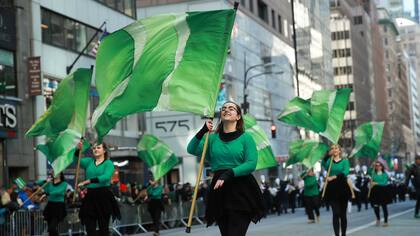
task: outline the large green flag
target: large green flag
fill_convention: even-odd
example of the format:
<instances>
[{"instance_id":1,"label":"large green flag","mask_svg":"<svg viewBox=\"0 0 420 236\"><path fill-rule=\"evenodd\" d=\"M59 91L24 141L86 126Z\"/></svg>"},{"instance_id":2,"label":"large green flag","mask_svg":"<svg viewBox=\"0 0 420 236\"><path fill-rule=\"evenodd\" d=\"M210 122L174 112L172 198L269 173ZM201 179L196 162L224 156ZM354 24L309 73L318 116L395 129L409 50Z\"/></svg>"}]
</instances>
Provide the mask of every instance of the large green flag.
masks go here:
<instances>
[{"instance_id":1,"label":"large green flag","mask_svg":"<svg viewBox=\"0 0 420 236\"><path fill-rule=\"evenodd\" d=\"M96 59L96 84L100 99L99 104L93 116L92 121L100 139L112 129L118 120L130 114L154 110L168 110L189 112L205 116L213 117L231 33L235 17L235 9L159 15L146 18L133 23L109 35L101 42Z\"/></svg>"},{"instance_id":2,"label":"large green flag","mask_svg":"<svg viewBox=\"0 0 420 236\"><path fill-rule=\"evenodd\" d=\"M40 117L26 134L28 136L35 136L46 135L48 140L46 145L38 145L37 148L46 155L52 166L56 175L62 171L73 162L73 158L76 147L84 132L87 119L87 110L92 72L92 69L79 69L60 82L58 87L54 95L52 103L46 112Z\"/></svg>"},{"instance_id":3,"label":"large green flag","mask_svg":"<svg viewBox=\"0 0 420 236\"><path fill-rule=\"evenodd\" d=\"M310 99L306 100L297 97L291 100L286 106L286 107L278 117L279 120L289 124L294 125L308 129L320 134L328 139L333 143L337 143L340 136L341 130L343 124L344 116L351 92L351 89L347 88L341 88L343 89L331 90L323 90L315 91Z\"/></svg>"},{"instance_id":4,"label":"large green flag","mask_svg":"<svg viewBox=\"0 0 420 236\"><path fill-rule=\"evenodd\" d=\"M289 149L289 158L286 163L286 166L292 165L297 163L301 163L307 167L312 168L315 164L317 162L324 157L326 153L329 149L329 145L315 141L309 140L296 140L291 143Z\"/></svg>"},{"instance_id":5,"label":"large green flag","mask_svg":"<svg viewBox=\"0 0 420 236\"><path fill-rule=\"evenodd\" d=\"M249 115L243 115L245 126L246 131L252 136L257 146L258 158L256 170L258 170L277 166L278 164L275 158L271 147L270 142L267 136L260 126L258 126L255 118Z\"/></svg>"},{"instance_id":6,"label":"large green flag","mask_svg":"<svg viewBox=\"0 0 420 236\"><path fill-rule=\"evenodd\" d=\"M139 142L137 146L138 156L146 163L153 175L154 179L159 179L171 170L172 168L180 163L180 160L169 147L162 141L157 138L157 137L150 134L144 134Z\"/></svg>"},{"instance_id":7,"label":"large green flag","mask_svg":"<svg viewBox=\"0 0 420 236\"><path fill-rule=\"evenodd\" d=\"M381 144L384 125L384 122L367 122L357 127L355 131L355 140L356 144L352 151L350 157L368 157L376 160Z\"/></svg>"}]
</instances>

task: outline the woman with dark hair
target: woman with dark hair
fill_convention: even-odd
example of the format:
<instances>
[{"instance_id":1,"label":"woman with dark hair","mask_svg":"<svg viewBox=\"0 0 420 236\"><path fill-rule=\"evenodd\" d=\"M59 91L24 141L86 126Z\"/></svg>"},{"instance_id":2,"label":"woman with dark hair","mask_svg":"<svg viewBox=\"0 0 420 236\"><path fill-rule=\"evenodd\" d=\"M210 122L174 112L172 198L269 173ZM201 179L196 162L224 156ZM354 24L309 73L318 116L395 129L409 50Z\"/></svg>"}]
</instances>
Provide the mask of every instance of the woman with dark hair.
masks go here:
<instances>
[{"instance_id":1,"label":"woman with dark hair","mask_svg":"<svg viewBox=\"0 0 420 236\"><path fill-rule=\"evenodd\" d=\"M147 194L148 204L147 208L152 218L154 226L154 231L153 235L156 236L160 236L159 232L160 224L161 214L164 209L162 201L162 198L163 186L159 184L160 183L156 180L151 180L149 181L149 185L147 188Z\"/></svg>"},{"instance_id":2,"label":"woman with dark hair","mask_svg":"<svg viewBox=\"0 0 420 236\"><path fill-rule=\"evenodd\" d=\"M58 229L58 224L65 218L66 214L65 198L64 198L68 184L65 180L64 175L62 172L60 174L54 177L50 177L43 181L39 182L40 186L48 182L44 188L44 191L48 198L47 204L43 212L44 219L47 221L48 227L48 231L50 236L59 236Z\"/></svg>"},{"instance_id":3,"label":"woman with dark hair","mask_svg":"<svg viewBox=\"0 0 420 236\"><path fill-rule=\"evenodd\" d=\"M206 153L206 159L210 162L211 168L214 174L210 187L206 209L206 213L207 226L211 226L215 221L218 225L222 236L238 236L245 235L251 221L255 223L260 220L264 213L264 209L261 192L255 179L251 173L255 170L257 162L257 154L256 145L252 137L248 133L244 132L244 123L240 107L235 102L227 102L222 106L220 123L214 133L209 134L208 143L208 149ZM188 152L196 156L200 156L203 150L204 142L203 136L213 129L213 125L212 120L208 119L202 128L188 144Z\"/></svg>"},{"instance_id":4,"label":"woman with dark hair","mask_svg":"<svg viewBox=\"0 0 420 236\"><path fill-rule=\"evenodd\" d=\"M324 184L325 192L325 200L328 202L332 209L333 215L333 226L335 235L338 236L340 235L340 227L341 229L341 235L344 236L346 235L347 223L347 205L350 198L351 200L351 191L349 185L347 181L347 176L349 173L349 163L348 159L343 159L341 155L341 147L337 144L331 145L329 153L323 161L323 166L326 170L330 169L329 175L326 179L326 184Z\"/></svg>"},{"instance_id":5,"label":"woman with dark hair","mask_svg":"<svg viewBox=\"0 0 420 236\"><path fill-rule=\"evenodd\" d=\"M384 168L383 164L378 161L375 164L375 168L372 174L371 181L371 188L370 195L369 199L373 208L377 219L376 224L378 227L380 224L380 211L379 207L382 207L384 215L384 227L388 226L388 213L387 204L392 203L392 195L389 188L388 183L388 175L384 172Z\"/></svg>"},{"instance_id":6,"label":"woman with dark hair","mask_svg":"<svg viewBox=\"0 0 420 236\"><path fill-rule=\"evenodd\" d=\"M83 198L79 216L83 225L85 225L88 236L95 235L110 235L108 230L111 214L113 219L122 217L120 215L118 204L110 188L111 182L111 178L114 172L114 166L111 160L108 159L107 147L105 143L100 144L96 144L92 147L94 158L80 158L80 166L85 169L86 180L79 183L78 187L87 187L87 195ZM78 145L79 151L83 145L82 140ZM98 225L99 232L95 232ZM74 158L77 162L77 153Z\"/></svg>"}]
</instances>

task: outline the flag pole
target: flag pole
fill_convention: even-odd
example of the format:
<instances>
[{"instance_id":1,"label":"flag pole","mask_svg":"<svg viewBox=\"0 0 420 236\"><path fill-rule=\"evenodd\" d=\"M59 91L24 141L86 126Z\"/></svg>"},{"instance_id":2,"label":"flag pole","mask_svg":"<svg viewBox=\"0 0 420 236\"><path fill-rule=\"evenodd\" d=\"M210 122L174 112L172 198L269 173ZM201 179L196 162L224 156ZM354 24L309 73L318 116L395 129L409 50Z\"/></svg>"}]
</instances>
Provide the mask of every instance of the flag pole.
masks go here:
<instances>
[{"instance_id":1,"label":"flag pole","mask_svg":"<svg viewBox=\"0 0 420 236\"><path fill-rule=\"evenodd\" d=\"M75 203L77 190L78 181L80 170L80 163L83 152L83 144L82 146L79 150L78 156L78 160L77 165L75 179L74 192L72 202L73 205ZM83 137L80 139L83 140Z\"/></svg>"},{"instance_id":2,"label":"flag pole","mask_svg":"<svg viewBox=\"0 0 420 236\"><path fill-rule=\"evenodd\" d=\"M322 194L322 197L321 198L323 199L325 195L326 190L328 183L328 178L330 174L331 169L333 160L333 158L331 155L330 160L330 164L328 169L326 179L325 177L325 182Z\"/></svg>"},{"instance_id":3,"label":"flag pole","mask_svg":"<svg viewBox=\"0 0 420 236\"><path fill-rule=\"evenodd\" d=\"M46 183L45 183L38 189L33 193L24 201L20 207L22 207L26 202L30 200L45 187L49 182L47 180Z\"/></svg>"},{"instance_id":4,"label":"flag pole","mask_svg":"<svg viewBox=\"0 0 420 236\"><path fill-rule=\"evenodd\" d=\"M192 218L194 213L196 202L197 195L198 193L198 189L202 175L203 170L204 166L204 162L208 144L208 139L210 131L209 130L206 134L206 136L202 154L201 157L198 175L197 177L196 184L194 190L193 199L192 197L192 202L189 214L188 223L186 229L186 233L190 233L191 232Z\"/></svg>"}]
</instances>

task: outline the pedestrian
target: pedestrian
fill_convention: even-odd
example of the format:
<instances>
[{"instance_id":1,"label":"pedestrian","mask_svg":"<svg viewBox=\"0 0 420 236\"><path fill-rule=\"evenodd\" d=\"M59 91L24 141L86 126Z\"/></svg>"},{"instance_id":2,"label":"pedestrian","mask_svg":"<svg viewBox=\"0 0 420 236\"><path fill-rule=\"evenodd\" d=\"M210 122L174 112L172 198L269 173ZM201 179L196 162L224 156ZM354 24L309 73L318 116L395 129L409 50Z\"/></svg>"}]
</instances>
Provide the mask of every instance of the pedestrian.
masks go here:
<instances>
[{"instance_id":1,"label":"pedestrian","mask_svg":"<svg viewBox=\"0 0 420 236\"><path fill-rule=\"evenodd\" d=\"M382 208L384 216L384 227L388 226L388 213L387 204L392 203L392 197L391 190L388 184L389 177L384 171L384 167L381 162L377 161L375 164L374 172L373 170L371 180L371 186L369 199L374 210L375 215L377 220L376 221L376 225L379 226L380 224L380 207Z\"/></svg>"},{"instance_id":2,"label":"pedestrian","mask_svg":"<svg viewBox=\"0 0 420 236\"><path fill-rule=\"evenodd\" d=\"M341 155L342 154L341 147L337 144L332 144L329 153L323 161L323 166L328 170L331 163L331 167L329 175L326 179L327 183L324 185L325 191L325 199L330 205L332 209L333 215L333 226L335 235L339 236L341 228L341 235L344 236L346 235L347 223L347 208L348 202L351 197L351 191L348 184L347 180L347 176L349 173L349 163L348 159L343 159Z\"/></svg>"},{"instance_id":3,"label":"pedestrian","mask_svg":"<svg viewBox=\"0 0 420 236\"><path fill-rule=\"evenodd\" d=\"M149 180L149 185L147 188L147 197L146 201L148 202L148 206L147 207L150 214L152 218L154 227L154 231L153 235L156 236L160 236L159 232L161 215L162 211L164 210L162 200L163 186L158 183L160 182L152 180Z\"/></svg>"},{"instance_id":4,"label":"pedestrian","mask_svg":"<svg viewBox=\"0 0 420 236\"><path fill-rule=\"evenodd\" d=\"M49 236L59 236L58 229L58 224L63 221L66 215L67 215L65 201L64 203L66 191L68 184L65 180L63 172L54 177L50 177L43 181L38 182L39 186L47 183L45 187L44 186L44 191L48 198L47 204L43 212L44 220L47 221L48 229Z\"/></svg>"},{"instance_id":5,"label":"pedestrian","mask_svg":"<svg viewBox=\"0 0 420 236\"><path fill-rule=\"evenodd\" d=\"M87 192L82 200L82 204L79 215L82 223L86 228L87 236L104 235L109 235L109 231L108 228L111 216L114 218L121 218L118 205L111 190L111 178L114 172L114 166L111 160L108 159L108 151L105 143L93 145L93 152L94 158L84 157L80 159L80 165L85 171L86 180L79 183L78 187L87 187ZM79 151L83 144L81 140L78 146ZM74 158L77 162L77 153ZM95 231L98 226L99 232Z\"/></svg>"},{"instance_id":6,"label":"pedestrian","mask_svg":"<svg viewBox=\"0 0 420 236\"><path fill-rule=\"evenodd\" d=\"M257 162L257 154L256 145L250 134L244 132L244 122L242 117L241 108L235 102L227 102L223 104L221 111L221 120L215 131L208 135L208 149L206 153L206 159L210 162L211 168L214 174L210 187L206 212L207 226L217 223L222 236L240 236L245 235L251 221L255 223L260 220L263 215L264 209L261 192L257 182L251 173L255 170ZM198 133L193 138L188 145L188 153L198 156L201 156L204 144L203 136L209 131L213 130L213 122L209 119Z\"/></svg>"},{"instance_id":7,"label":"pedestrian","mask_svg":"<svg viewBox=\"0 0 420 236\"><path fill-rule=\"evenodd\" d=\"M415 189L415 193L416 203L414 217L416 218L420 218L419 212L420 208L420 156L416 156L415 163L409 168L407 172L406 185L408 188L410 179L411 181L411 182Z\"/></svg>"},{"instance_id":8,"label":"pedestrian","mask_svg":"<svg viewBox=\"0 0 420 236\"><path fill-rule=\"evenodd\" d=\"M308 217L308 224L315 223L314 210L315 212L316 218L316 222L318 223L320 222L319 201L319 191L317 179L312 168L302 175L302 179L304 180L304 191L303 189L304 202L306 213Z\"/></svg>"}]
</instances>

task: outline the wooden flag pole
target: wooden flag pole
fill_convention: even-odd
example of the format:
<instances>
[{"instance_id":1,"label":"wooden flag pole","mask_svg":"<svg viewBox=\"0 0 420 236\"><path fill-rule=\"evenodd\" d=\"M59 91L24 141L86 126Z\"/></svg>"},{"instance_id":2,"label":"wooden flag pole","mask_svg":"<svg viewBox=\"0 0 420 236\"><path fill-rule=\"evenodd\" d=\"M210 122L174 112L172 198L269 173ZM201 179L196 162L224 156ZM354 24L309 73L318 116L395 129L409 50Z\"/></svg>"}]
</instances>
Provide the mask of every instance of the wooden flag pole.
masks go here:
<instances>
[{"instance_id":1,"label":"wooden flag pole","mask_svg":"<svg viewBox=\"0 0 420 236\"><path fill-rule=\"evenodd\" d=\"M192 197L192 202L189 214L188 223L186 229L186 233L190 233L191 231L192 219L195 208L196 200L198 192L198 190L204 166L205 157L207 149L208 143L208 138L210 134L210 132L209 130L206 134L206 136L202 154L201 157L198 175L196 180L196 184L194 190L193 199Z\"/></svg>"},{"instance_id":2,"label":"wooden flag pole","mask_svg":"<svg viewBox=\"0 0 420 236\"><path fill-rule=\"evenodd\" d=\"M83 144L82 146L79 150L77 166L76 171L75 179L74 192L72 202L73 205L75 203L77 190L78 181L80 170L80 162L83 152ZM83 140L83 139L84 138L80 139Z\"/></svg>"},{"instance_id":3,"label":"wooden flag pole","mask_svg":"<svg viewBox=\"0 0 420 236\"><path fill-rule=\"evenodd\" d=\"M322 194L322 199L324 198L326 190L328 183L328 178L330 174L331 169L333 160L333 158L331 155L330 160L330 164L328 170L327 175L325 179L325 182Z\"/></svg>"},{"instance_id":4,"label":"wooden flag pole","mask_svg":"<svg viewBox=\"0 0 420 236\"><path fill-rule=\"evenodd\" d=\"M26 202L30 200L45 187L49 182L47 180L46 183L45 183L33 193L24 201L20 207L22 207Z\"/></svg>"}]
</instances>

